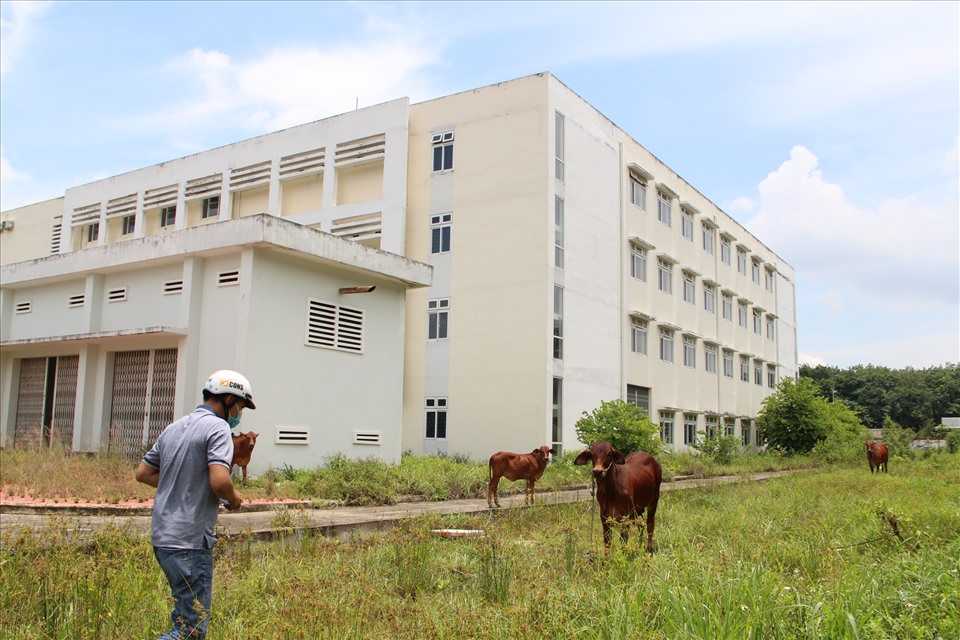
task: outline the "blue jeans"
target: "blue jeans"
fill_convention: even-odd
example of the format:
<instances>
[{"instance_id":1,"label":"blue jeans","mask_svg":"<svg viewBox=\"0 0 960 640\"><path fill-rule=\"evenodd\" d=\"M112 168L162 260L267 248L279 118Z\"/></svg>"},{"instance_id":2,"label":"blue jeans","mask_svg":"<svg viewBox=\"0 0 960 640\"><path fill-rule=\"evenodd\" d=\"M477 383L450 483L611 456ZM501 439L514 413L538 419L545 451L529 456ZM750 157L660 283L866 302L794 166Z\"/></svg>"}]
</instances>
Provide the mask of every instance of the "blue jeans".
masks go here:
<instances>
[{"instance_id":1,"label":"blue jeans","mask_svg":"<svg viewBox=\"0 0 960 640\"><path fill-rule=\"evenodd\" d=\"M176 549L164 549L154 547L154 554L168 581L174 601L174 606L171 616L172 628L159 640L204 639L209 621L212 601L213 571L213 553L211 549L182 550Z\"/></svg>"}]
</instances>

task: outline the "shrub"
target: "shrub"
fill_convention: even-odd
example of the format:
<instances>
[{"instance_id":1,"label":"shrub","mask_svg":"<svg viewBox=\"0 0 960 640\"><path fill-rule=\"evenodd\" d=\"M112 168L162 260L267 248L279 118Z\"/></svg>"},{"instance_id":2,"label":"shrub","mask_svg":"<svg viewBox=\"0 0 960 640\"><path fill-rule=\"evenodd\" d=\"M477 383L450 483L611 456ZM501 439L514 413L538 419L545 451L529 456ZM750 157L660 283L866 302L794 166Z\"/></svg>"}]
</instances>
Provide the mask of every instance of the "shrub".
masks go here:
<instances>
[{"instance_id":1,"label":"shrub","mask_svg":"<svg viewBox=\"0 0 960 640\"><path fill-rule=\"evenodd\" d=\"M718 432L711 438L698 438L691 446L702 454L711 457L717 464L727 465L731 464L735 455L741 451L741 443L740 439L732 435L723 435Z\"/></svg>"},{"instance_id":2,"label":"shrub","mask_svg":"<svg viewBox=\"0 0 960 640\"><path fill-rule=\"evenodd\" d=\"M640 408L621 399L605 401L589 415L585 410L575 426L575 430L580 441L588 446L599 440L605 440L624 455L637 451L645 451L654 455L659 453L662 445L659 436L659 429Z\"/></svg>"}]
</instances>

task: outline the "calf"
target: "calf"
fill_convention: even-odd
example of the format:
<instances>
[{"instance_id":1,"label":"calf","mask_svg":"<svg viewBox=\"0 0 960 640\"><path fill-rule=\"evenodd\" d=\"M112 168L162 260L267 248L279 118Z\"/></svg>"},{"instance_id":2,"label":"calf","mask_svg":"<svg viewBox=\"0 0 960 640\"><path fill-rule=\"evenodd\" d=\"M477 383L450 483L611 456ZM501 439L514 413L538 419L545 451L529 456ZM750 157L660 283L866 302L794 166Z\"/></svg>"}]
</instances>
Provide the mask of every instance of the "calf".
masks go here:
<instances>
[{"instance_id":1,"label":"calf","mask_svg":"<svg viewBox=\"0 0 960 640\"><path fill-rule=\"evenodd\" d=\"M250 461L252 452L255 446L256 440L259 434L254 432L232 434L234 450L231 468L231 474L235 466L239 466L242 471L242 485L246 487L247 481L247 466Z\"/></svg>"},{"instance_id":2,"label":"calf","mask_svg":"<svg viewBox=\"0 0 960 640\"><path fill-rule=\"evenodd\" d=\"M504 477L511 481L525 479L527 483L525 494L525 503L534 504L534 484L543 474L549 459L549 455L557 453L554 449L544 445L528 454L520 454L501 451L494 454L490 457L488 465L488 506L493 509L494 503L500 507L497 490L500 478Z\"/></svg>"},{"instance_id":3,"label":"calf","mask_svg":"<svg viewBox=\"0 0 960 640\"><path fill-rule=\"evenodd\" d=\"M655 516L660 495L662 476L661 466L653 456L641 451L632 453L625 457L609 443L601 440L596 442L588 449L580 453L573 464L581 465L593 460L592 476L596 486L596 498L599 506L604 542L609 547L613 525L618 525L622 542L628 538L630 522L635 523L642 532L642 517L645 509L647 534L646 551L654 553Z\"/></svg>"},{"instance_id":4,"label":"calf","mask_svg":"<svg viewBox=\"0 0 960 640\"><path fill-rule=\"evenodd\" d=\"M887 472L888 454L888 447L884 444L872 441L865 441L867 457L871 472L874 473L874 470L879 473L880 471Z\"/></svg>"}]
</instances>

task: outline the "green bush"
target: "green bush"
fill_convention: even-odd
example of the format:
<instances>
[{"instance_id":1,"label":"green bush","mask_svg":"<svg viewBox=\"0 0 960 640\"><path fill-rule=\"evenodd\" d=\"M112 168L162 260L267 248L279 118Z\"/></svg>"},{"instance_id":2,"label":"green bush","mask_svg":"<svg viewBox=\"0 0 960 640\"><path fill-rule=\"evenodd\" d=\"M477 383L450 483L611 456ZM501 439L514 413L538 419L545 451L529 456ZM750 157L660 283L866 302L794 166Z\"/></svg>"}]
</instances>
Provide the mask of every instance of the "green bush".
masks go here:
<instances>
[{"instance_id":1,"label":"green bush","mask_svg":"<svg viewBox=\"0 0 960 640\"><path fill-rule=\"evenodd\" d=\"M947 432L945 437L947 446L947 451L950 453L955 453L960 452L960 430L952 429Z\"/></svg>"},{"instance_id":2,"label":"green bush","mask_svg":"<svg viewBox=\"0 0 960 640\"><path fill-rule=\"evenodd\" d=\"M644 451L656 456L661 450L662 444L659 438L659 427L650 420L642 409L621 399L605 402L588 414L585 410L575 426L578 440L588 446L599 440L605 440L624 455L638 451Z\"/></svg>"},{"instance_id":3,"label":"green bush","mask_svg":"<svg viewBox=\"0 0 960 640\"><path fill-rule=\"evenodd\" d=\"M718 464L725 465L731 464L734 458L741 451L741 443L740 439L732 435L722 435L719 431L711 438L699 437L691 446L702 454L709 457Z\"/></svg>"}]
</instances>

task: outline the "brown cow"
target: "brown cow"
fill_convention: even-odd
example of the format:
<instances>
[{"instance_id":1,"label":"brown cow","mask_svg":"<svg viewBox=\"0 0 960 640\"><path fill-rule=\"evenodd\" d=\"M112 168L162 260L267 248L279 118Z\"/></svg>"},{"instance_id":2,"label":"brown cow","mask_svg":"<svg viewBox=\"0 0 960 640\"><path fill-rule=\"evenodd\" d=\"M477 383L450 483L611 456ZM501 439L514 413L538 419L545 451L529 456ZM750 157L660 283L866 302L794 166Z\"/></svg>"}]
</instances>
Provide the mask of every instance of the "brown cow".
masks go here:
<instances>
[{"instance_id":1,"label":"brown cow","mask_svg":"<svg viewBox=\"0 0 960 640\"><path fill-rule=\"evenodd\" d=\"M231 474L235 466L239 466L242 471L242 485L246 487L247 481L247 466L250 461L252 452L255 446L256 440L259 434L254 432L232 434L234 450L231 468Z\"/></svg>"},{"instance_id":2,"label":"brown cow","mask_svg":"<svg viewBox=\"0 0 960 640\"><path fill-rule=\"evenodd\" d=\"M596 498L599 506L604 542L609 547L613 524L618 524L622 542L627 540L630 522L634 523L642 530L641 519L645 509L647 513L646 520L647 536L646 551L654 553L655 516L658 504L662 479L662 469L658 461L648 453L640 451L632 453L625 457L609 443L601 440L596 442L588 449L580 453L573 464L582 465L593 459L592 475L596 485Z\"/></svg>"},{"instance_id":3,"label":"brown cow","mask_svg":"<svg viewBox=\"0 0 960 640\"><path fill-rule=\"evenodd\" d=\"M865 442L868 461L870 467L871 473L874 473L875 467L878 474L881 470L887 473L888 459L888 450L887 445L870 440Z\"/></svg>"},{"instance_id":4,"label":"brown cow","mask_svg":"<svg viewBox=\"0 0 960 640\"><path fill-rule=\"evenodd\" d=\"M525 503L534 504L534 484L543 474L549 459L549 454L556 454L556 450L545 445L527 454L520 454L502 451L495 453L490 457L488 465L488 506L493 509L494 503L500 507L497 490L500 478L504 477L511 481L526 479Z\"/></svg>"}]
</instances>

